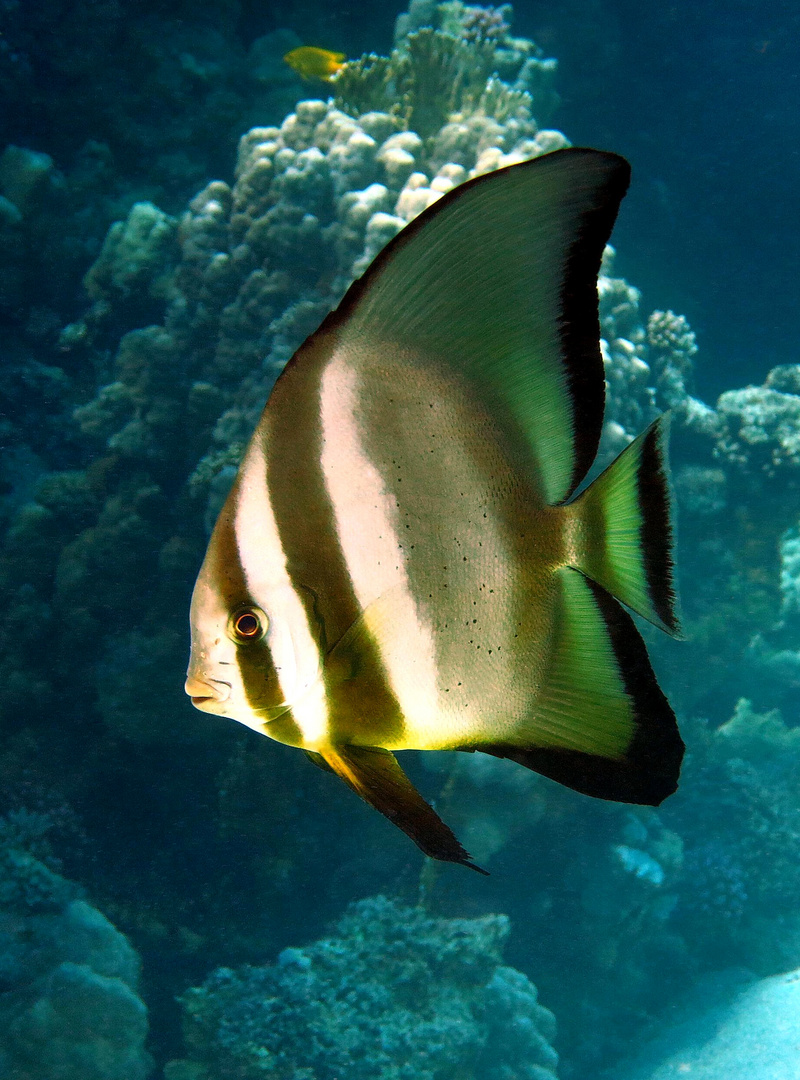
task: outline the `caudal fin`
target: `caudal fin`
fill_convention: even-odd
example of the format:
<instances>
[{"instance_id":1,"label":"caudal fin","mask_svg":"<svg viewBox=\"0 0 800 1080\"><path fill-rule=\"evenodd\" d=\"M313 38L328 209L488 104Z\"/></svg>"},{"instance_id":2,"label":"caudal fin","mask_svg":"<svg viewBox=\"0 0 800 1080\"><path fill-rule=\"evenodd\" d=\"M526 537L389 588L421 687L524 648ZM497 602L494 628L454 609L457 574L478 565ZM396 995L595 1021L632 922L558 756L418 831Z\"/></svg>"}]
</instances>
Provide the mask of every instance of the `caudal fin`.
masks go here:
<instances>
[{"instance_id":1,"label":"caudal fin","mask_svg":"<svg viewBox=\"0 0 800 1080\"><path fill-rule=\"evenodd\" d=\"M572 564L638 614L673 635L680 633L674 582L673 535L667 465L668 418L660 417L619 455L615 460L568 508L576 517L576 555Z\"/></svg>"}]
</instances>

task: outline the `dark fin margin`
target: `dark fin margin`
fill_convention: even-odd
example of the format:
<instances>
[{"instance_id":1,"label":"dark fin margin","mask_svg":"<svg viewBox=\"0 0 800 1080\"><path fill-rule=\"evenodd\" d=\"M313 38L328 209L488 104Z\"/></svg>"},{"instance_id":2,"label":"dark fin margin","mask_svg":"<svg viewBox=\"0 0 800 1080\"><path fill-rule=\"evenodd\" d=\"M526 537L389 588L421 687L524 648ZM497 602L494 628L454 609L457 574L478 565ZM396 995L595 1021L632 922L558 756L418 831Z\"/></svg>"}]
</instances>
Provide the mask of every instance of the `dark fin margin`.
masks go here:
<instances>
[{"instance_id":1,"label":"dark fin margin","mask_svg":"<svg viewBox=\"0 0 800 1080\"><path fill-rule=\"evenodd\" d=\"M385 816L410 837L423 853L432 858L466 866L484 876L487 872L473 863L470 856L449 828L422 797L405 774L393 754L385 749L373 747L340 746L323 751L321 755L331 770L365 801Z\"/></svg>"},{"instance_id":2,"label":"dark fin margin","mask_svg":"<svg viewBox=\"0 0 800 1080\"><path fill-rule=\"evenodd\" d=\"M646 433L641 446L641 465L637 476L639 503L642 509L642 546L645 575L649 594L654 609L671 634L679 636L681 632L678 610L678 600L675 584L674 539L671 509L672 501L666 465L666 446L669 428L669 413L655 422Z\"/></svg>"},{"instance_id":3,"label":"dark fin margin","mask_svg":"<svg viewBox=\"0 0 800 1080\"><path fill-rule=\"evenodd\" d=\"M605 400L604 366L600 349L601 330L599 317L598 280L604 250L613 229L621 203L630 185L631 168L627 160L618 156L604 186L604 197L584 218L584 227L576 238L567 259L565 277L561 293L562 316L561 325L561 340L573 410L575 457L570 491L564 501L570 497L589 471L596 455L602 432ZM573 317L574 312L583 318ZM605 155L608 161L613 155Z\"/></svg>"},{"instance_id":4,"label":"dark fin margin","mask_svg":"<svg viewBox=\"0 0 800 1080\"><path fill-rule=\"evenodd\" d=\"M606 800L656 806L676 790L684 751L675 716L657 682L643 641L632 619L616 600L590 579L586 577L608 630L625 688L634 705L635 733L625 757L617 761L578 751L536 747L482 746L477 749L497 757L508 758L581 793Z\"/></svg>"},{"instance_id":5,"label":"dark fin margin","mask_svg":"<svg viewBox=\"0 0 800 1080\"><path fill-rule=\"evenodd\" d=\"M569 311L572 305L584 305L576 310L596 312L590 325L563 321L562 346L574 403L584 400L584 386L591 387L591 398L596 399L598 372L601 391L604 395L604 368L599 346L600 332L597 281L604 251L619 212L619 206L630 185L631 169L628 161L616 153L571 145L472 178L458 184L401 229L380 251L362 274L351 283L337 306L323 320L318 329L305 341L336 330L344 323L367 290L372 280L395 255L398 249L408 244L428 220L473 187L495 182L499 174L512 169L540 169L543 164L562 157L576 157L587 154L613 161L615 167L606 187L609 198L616 200L615 205L598 207L587 215L587 227L576 240L568 260L568 266L561 294L564 311ZM602 428L603 409L599 409L599 420L594 414L597 406L595 399L591 408L592 426L597 428L591 455L576 483L580 482L594 459ZM576 432L585 419L576 408ZM286 367L295 364L302 348L289 359ZM584 245L591 248L587 255Z\"/></svg>"}]
</instances>

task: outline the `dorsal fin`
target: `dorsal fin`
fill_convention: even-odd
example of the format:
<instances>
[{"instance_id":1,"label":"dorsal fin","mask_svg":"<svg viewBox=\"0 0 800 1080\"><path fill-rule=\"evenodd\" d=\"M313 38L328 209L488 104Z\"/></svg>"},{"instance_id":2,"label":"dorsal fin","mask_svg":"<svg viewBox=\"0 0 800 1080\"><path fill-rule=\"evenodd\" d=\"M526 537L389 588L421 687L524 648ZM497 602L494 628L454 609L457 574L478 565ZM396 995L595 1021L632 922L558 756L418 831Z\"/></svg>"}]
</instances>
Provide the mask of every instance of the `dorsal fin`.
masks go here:
<instances>
[{"instance_id":1,"label":"dorsal fin","mask_svg":"<svg viewBox=\"0 0 800 1080\"><path fill-rule=\"evenodd\" d=\"M371 364L386 347L401 349L447 368L474 385L484 401L498 410L501 425L536 470L545 500L554 504L569 497L583 478L596 454L602 425L604 386L596 285L602 253L629 182L629 165L623 158L597 150L569 148L478 177L454 189L417 218L389 243L320 329L322 333L336 332L336 347Z\"/></svg>"}]
</instances>

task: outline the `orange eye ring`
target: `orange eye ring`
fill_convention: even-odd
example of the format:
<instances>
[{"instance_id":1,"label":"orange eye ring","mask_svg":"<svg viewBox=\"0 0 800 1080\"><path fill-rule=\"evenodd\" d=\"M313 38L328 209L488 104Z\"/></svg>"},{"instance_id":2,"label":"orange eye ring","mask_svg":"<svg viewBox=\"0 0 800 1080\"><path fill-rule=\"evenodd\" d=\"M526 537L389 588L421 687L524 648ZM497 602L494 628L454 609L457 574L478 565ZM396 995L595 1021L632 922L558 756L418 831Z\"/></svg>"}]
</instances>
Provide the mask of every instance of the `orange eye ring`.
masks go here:
<instances>
[{"instance_id":1,"label":"orange eye ring","mask_svg":"<svg viewBox=\"0 0 800 1080\"><path fill-rule=\"evenodd\" d=\"M262 637L266 630L266 618L260 610L247 607L240 610L233 615L231 621L231 630L233 638L241 642L253 641Z\"/></svg>"},{"instance_id":2,"label":"orange eye ring","mask_svg":"<svg viewBox=\"0 0 800 1080\"><path fill-rule=\"evenodd\" d=\"M252 638L260 631L260 626L257 618L252 613L246 612L236 617L235 624L235 630L240 637L248 639Z\"/></svg>"}]
</instances>

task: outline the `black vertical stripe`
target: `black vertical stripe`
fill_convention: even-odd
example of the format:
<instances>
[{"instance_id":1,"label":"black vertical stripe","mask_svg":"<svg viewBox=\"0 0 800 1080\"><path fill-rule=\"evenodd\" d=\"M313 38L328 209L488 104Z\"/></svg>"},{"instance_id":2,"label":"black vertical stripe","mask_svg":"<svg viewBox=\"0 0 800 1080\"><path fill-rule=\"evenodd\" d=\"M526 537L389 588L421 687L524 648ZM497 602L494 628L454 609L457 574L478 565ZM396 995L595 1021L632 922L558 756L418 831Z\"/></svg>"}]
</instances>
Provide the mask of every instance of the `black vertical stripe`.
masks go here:
<instances>
[{"instance_id":1,"label":"black vertical stripe","mask_svg":"<svg viewBox=\"0 0 800 1080\"><path fill-rule=\"evenodd\" d=\"M335 333L317 333L300 349L277 382L267 406L269 436L264 447L267 470L266 482L291 582L306 611L310 626L320 626L329 647L333 647L362 614L336 527L336 515L327 490L321 462L323 447L319 401L322 374L336 339ZM392 718L400 725L401 708L387 680L378 645L369 640L361 646L370 653L363 657L363 670L370 672L368 701L360 701L358 680L328 686L329 720L335 732L337 717L359 715L368 723L371 716L379 716L384 734Z\"/></svg>"},{"instance_id":2,"label":"black vertical stripe","mask_svg":"<svg viewBox=\"0 0 800 1080\"><path fill-rule=\"evenodd\" d=\"M638 495L642 516L642 551L648 591L654 609L666 627L675 635L681 631L676 611L677 597L674 584L673 533L670 509L671 501L664 451L663 421L652 425L641 446L641 462L638 474Z\"/></svg>"},{"instance_id":3,"label":"black vertical stripe","mask_svg":"<svg viewBox=\"0 0 800 1080\"><path fill-rule=\"evenodd\" d=\"M239 479L234 487L216 525L209 551L212 561L209 567L211 577L223 600L229 616L242 606L256 606L257 602L250 592L237 543L235 531L235 506ZM261 716L267 724L271 721L264 711L274 709L282 704L283 692L266 637L255 641L235 642L237 663L247 704L256 716ZM286 732L286 741L295 741L298 734L289 721L284 721L282 725Z\"/></svg>"},{"instance_id":4,"label":"black vertical stripe","mask_svg":"<svg viewBox=\"0 0 800 1080\"><path fill-rule=\"evenodd\" d=\"M580 229L570 248L561 293L561 313L560 328L563 360L566 369L573 416L574 455L571 487L564 500L569 498L586 475L594 460L601 437L605 403L605 386L604 367L599 343L601 336L597 284L604 248L611 234L621 201L629 186L631 169L627 161L619 156L612 171L608 172L607 163L615 156L606 154L603 158L605 182L598 192L596 204L583 213Z\"/></svg>"}]
</instances>

